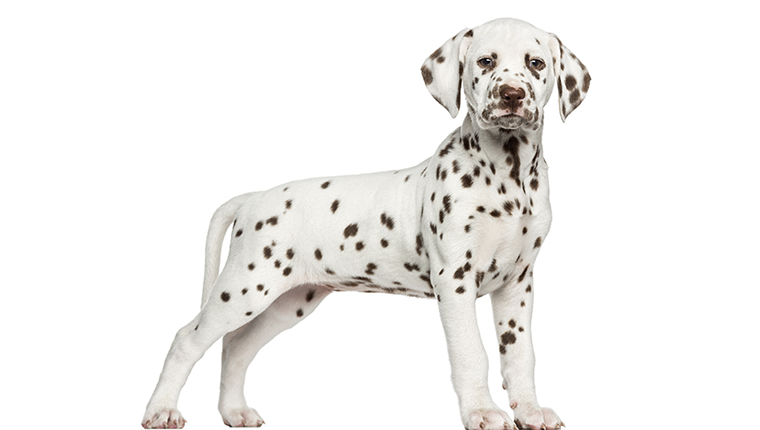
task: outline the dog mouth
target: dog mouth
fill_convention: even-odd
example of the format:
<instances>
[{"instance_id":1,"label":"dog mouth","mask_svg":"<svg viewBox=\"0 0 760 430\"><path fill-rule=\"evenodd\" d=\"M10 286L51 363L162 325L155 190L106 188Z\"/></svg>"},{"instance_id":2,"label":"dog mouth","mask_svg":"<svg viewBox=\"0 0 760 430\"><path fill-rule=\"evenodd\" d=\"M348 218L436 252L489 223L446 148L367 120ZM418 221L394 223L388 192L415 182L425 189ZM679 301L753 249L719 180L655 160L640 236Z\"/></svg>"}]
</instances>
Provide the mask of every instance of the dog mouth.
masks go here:
<instances>
[{"instance_id":1,"label":"dog mouth","mask_svg":"<svg viewBox=\"0 0 760 430\"><path fill-rule=\"evenodd\" d=\"M527 119L519 115L515 114L509 114L501 116L495 118L491 118L490 122L496 126L502 129L507 129L511 130L519 128L526 124Z\"/></svg>"}]
</instances>

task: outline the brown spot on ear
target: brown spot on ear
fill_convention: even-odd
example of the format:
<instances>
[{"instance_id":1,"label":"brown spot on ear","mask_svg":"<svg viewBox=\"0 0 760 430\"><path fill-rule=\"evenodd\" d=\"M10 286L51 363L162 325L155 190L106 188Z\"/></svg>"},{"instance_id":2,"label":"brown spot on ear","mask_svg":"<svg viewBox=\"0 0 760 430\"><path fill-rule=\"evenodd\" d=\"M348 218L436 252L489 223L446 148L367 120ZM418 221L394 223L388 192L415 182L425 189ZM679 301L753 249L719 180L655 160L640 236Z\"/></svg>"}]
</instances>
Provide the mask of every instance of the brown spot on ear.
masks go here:
<instances>
[{"instance_id":1,"label":"brown spot on ear","mask_svg":"<svg viewBox=\"0 0 760 430\"><path fill-rule=\"evenodd\" d=\"M421 71L423 79L426 85L430 85L433 81L433 75L430 69L426 66L422 66Z\"/></svg>"},{"instance_id":2,"label":"brown spot on ear","mask_svg":"<svg viewBox=\"0 0 760 430\"><path fill-rule=\"evenodd\" d=\"M442 48L438 48L428 57L432 60L433 60L437 59L442 53Z\"/></svg>"},{"instance_id":3,"label":"brown spot on ear","mask_svg":"<svg viewBox=\"0 0 760 430\"><path fill-rule=\"evenodd\" d=\"M578 89L575 89L571 94L569 98L569 102L574 106L577 106L580 102L580 93Z\"/></svg>"},{"instance_id":4,"label":"brown spot on ear","mask_svg":"<svg viewBox=\"0 0 760 430\"><path fill-rule=\"evenodd\" d=\"M591 79L590 74L586 73L585 72L584 77L582 89L583 92L588 92L588 91L590 84Z\"/></svg>"},{"instance_id":5,"label":"brown spot on ear","mask_svg":"<svg viewBox=\"0 0 760 430\"><path fill-rule=\"evenodd\" d=\"M464 37L473 37L474 33L472 29L470 30L464 34Z\"/></svg>"},{"instance_id":6,"label":"brown spot on ear","mask_svg":"<svg viewBox=\"0 0 760 430\"><path fill-rule=\"evenodd\" d=\"M565 82L565 87L566 87L568 91L572 91L576 88L577 82L576 78L574 76L570 75L566 77Z\"/></svg>"}]
</instances>

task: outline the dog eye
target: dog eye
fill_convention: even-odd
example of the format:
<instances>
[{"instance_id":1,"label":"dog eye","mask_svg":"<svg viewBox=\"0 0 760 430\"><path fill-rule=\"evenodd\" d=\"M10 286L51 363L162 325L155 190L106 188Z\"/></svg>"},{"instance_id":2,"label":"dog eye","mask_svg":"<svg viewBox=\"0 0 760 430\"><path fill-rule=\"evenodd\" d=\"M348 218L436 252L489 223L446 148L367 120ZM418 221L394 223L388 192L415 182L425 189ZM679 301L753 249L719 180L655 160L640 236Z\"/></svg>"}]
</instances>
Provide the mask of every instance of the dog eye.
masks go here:
<instances>
[{"instance_id":1,"label":"dog eye","mask_svg":"<svg viewBox=\"0 0 760 430\"><path fill-rule=\"evenodd\" d=\"M482 67L485 68L489 68L494 66L494 63L492 59L488 57L485 57L478 60L478 64Z\"/></svg>"},{"instance_id":2,"label":"dog eye","mask_svg":"<svg viewBox=\"0 0 760 430\"><path fill-rule=\"evenodd\" d=\"M535 58L530 60L529 65L530 67L538 70L542 70L544 68L545 64L541 59Z\"/></svg>"}]
</instances>

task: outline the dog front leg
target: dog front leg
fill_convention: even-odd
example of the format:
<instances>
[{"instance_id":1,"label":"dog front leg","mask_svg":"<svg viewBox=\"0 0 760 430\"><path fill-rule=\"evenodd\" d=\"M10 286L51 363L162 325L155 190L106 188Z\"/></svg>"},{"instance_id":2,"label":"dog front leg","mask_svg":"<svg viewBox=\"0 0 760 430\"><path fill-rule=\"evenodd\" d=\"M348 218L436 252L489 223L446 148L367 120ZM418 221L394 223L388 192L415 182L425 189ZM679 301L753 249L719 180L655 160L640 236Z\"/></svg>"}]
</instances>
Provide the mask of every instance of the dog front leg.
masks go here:
<instances>
[{"instance_id":1,"label":"dog front leg","mask_svg":"<svg viewBox=\"0 0 760 430\"><path fill-rule=\"evenodd\" d=\"M551 429L560 428L563 424L555 412L549 408L540 408L537 399L534 378L535 358L531 336L531 323L533 300L533 276L528 276L515 284L502 288L491 293L491 299L500 353L501 372L503 379L503 387L508 391L511 407L514 412L516 424L521 428L539 429L546 428Z\"/></svg>"},{"instance_id":2,"label":"dog front leg","mask_svg":"<svg viewBox=\"0 0 760 430\"><path fill-rule=\"evenodd\" d=\"M439 303L439 310L446 338L452 373L452 379L455 391L458 396L461 418L466 429L502 430L516 428L509 416L494 403L487 386L488 365L486 352L481 340L476 318L475 300L476 296L476 286L473 278L471 283L462 284L447 282L441 282L436 285L435 289Z\"/></svg>"}]
</instances>

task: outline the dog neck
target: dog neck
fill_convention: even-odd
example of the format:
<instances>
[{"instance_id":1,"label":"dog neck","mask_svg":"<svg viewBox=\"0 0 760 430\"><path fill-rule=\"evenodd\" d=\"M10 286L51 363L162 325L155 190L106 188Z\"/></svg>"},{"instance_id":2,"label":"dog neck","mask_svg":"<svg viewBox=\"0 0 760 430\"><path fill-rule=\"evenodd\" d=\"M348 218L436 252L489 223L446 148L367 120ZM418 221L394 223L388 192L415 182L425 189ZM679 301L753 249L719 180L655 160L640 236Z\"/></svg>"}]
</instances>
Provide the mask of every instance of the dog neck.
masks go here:
<instances>
[{"instance_id":1,"label":"dog neck","mask_svg":"<svg viewBox=\"0 0 760 430\"><path fill-rule=\"evenodd\" d=\"M542 154L542 124L535 130L528 130L521 128L511 130L503 129L497 129L487 130L480 127L471 117L473 113L469 112L460 129L461 136L465 145L465 149L472 153L480 152L498 168L507 169L509 178L521 186L526 182L530 182L530 177L535 176L536 171L544 166ZM476 142L468 144L468 140ZM477 136L473 141L472 136Z\"/></svg>"}]
</instances>

